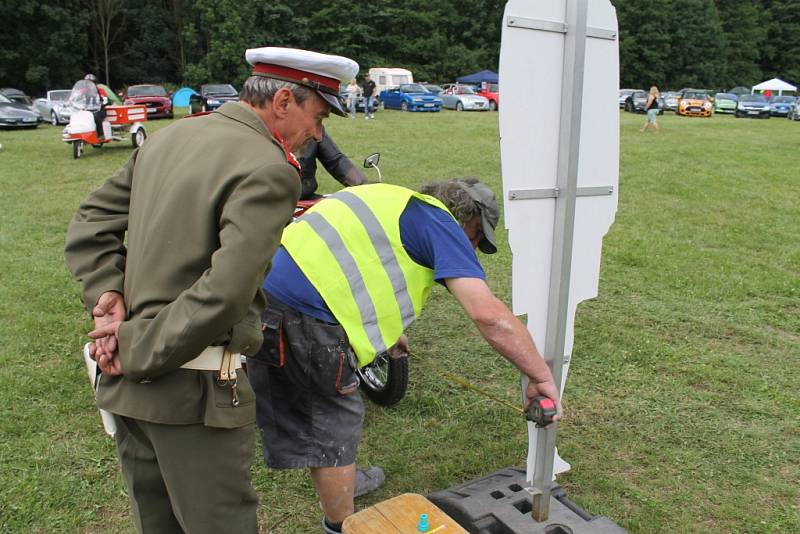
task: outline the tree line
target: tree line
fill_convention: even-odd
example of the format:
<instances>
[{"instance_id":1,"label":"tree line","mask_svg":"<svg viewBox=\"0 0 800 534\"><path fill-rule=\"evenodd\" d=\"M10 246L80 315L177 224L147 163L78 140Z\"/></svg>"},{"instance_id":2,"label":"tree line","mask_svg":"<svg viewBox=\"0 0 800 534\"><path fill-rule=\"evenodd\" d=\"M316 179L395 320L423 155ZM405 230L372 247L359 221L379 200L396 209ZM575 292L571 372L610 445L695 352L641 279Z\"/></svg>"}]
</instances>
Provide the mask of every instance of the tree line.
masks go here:
<instances>
[{"instance_id":1,"label":"tree line","mask_svg":"<svg viewBox=\"0 0 800 534\"><path fill-rule=\"evenodd\" d=\"M67 88L90 71L114 88L137 83L160 83L195 86L209 82L227 82L239 86L250 70L243 58L245 48L260 46L286 46L340 54L356 59L364 71L373 66L408 67L419 81L445 82L480 69L497 70L504 2L488 0L373 0L369 2L259 0L17 0L0 2L0 15L8 31L0 33L0 87L16 87L36 96L52 88ZM612 0L619 18L621 87L679 88L686 86L717 88L754 84L774 76L800 83L800 0Z\"/></svg>"}]
</instances>

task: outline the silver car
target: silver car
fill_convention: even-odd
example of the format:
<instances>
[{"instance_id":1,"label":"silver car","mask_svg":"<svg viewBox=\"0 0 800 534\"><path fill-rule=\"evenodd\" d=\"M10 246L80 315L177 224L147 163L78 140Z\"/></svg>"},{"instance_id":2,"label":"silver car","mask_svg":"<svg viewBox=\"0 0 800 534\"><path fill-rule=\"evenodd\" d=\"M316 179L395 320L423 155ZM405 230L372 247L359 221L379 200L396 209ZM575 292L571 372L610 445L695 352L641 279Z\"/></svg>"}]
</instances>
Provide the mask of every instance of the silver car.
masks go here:
<instances>
[{"instance_id":1,"label":"silver car","mask_svg":"<svg viewBox=\"0 0 800 534\"><path fill-rule=\"evenodd\" d=\"M34 107L40 114L44 120L49 120L53 125L64 124L69 122L73 110L69 103L69 97L72 90L52 90L47 92L46 97L36 99L34 102Z\"/></svg>"},{"instance_id":2,"label":"silver car","mask_svg":"<svg viewBox=\"0 0 800 534\"><path fill-rule=\"evenodd\" d=\"M8 127L13 128L17 127L34 128L38 127L40 121L40 117L31 107L19 102L14 102L0 93L0 127Z\"/></svg>"},{"instance_id":3,"label":"silver car","mask_svg":"<svg viewBox=\"0 0 800 534\"><path fill-rule=\"evenodd\" d=\"M489 101L484 97L477 94L471 87L463 85L452 85L444 87L442 92L437 95L442 101L443 107L460 111L470 110L485 111L489 111Z\"/></svg>"}]
</instances>

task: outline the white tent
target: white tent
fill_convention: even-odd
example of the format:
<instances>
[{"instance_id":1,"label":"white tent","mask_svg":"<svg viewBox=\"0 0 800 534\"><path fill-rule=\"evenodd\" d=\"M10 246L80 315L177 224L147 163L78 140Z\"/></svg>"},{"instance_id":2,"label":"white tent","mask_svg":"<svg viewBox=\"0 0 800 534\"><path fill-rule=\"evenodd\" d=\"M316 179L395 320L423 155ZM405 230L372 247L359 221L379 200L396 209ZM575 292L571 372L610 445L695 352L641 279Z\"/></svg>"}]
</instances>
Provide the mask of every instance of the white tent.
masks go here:
<instances>
[{"instance_id":1,"label":"white tent","mask_svg":"<svg viewBox=\"0 0 800 534\"><path fill-rule=\"evenodd\" d=\"M784 91L790 91L794 92L798 89L794 86L784 81L774 77L773 79L766 81L752 87L752 93L758 91L762 92L769 90L774 92L777 91L779 96Z\"/></svg>"}]
</instances>

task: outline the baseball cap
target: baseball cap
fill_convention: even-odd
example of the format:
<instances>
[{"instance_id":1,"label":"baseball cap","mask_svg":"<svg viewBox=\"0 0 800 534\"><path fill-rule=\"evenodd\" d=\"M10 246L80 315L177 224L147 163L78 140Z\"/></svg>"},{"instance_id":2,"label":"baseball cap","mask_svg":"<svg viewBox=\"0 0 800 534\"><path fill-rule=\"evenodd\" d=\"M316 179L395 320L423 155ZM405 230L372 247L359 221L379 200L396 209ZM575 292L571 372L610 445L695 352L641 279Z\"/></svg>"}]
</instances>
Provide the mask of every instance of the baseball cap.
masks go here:
<instances>
[{"instance_id":1,"label":"baseball cap","mask_svg":"<svg viewBox=\"0 0 800 534\"><path fill-rule=\"evenodd\" d=\"M276 47L260 47L246 50L245 58L253 67L253 74L291 82L312 89L329 104L332 112L341 116L347 115L338 96L340 84L348 82L355 77L359 69L358 63L348 58L299 49Z\"/></svg>"},{"instance_id":2,"label":"baseball cap","mask_svg":"<svg viewBox=\"0 0 800 534\"><path fill-rule=\"evenodd\" d=\"M479 250L487 254L493 254L497 252L496 239L494 230L498 223L499 219L499 209L495 200L494 192L487 186L479 181L472 182L458 179L458 182L474 201L478 207L480 212L483 236L478 245Z\"/></svg>"}]
</instances>

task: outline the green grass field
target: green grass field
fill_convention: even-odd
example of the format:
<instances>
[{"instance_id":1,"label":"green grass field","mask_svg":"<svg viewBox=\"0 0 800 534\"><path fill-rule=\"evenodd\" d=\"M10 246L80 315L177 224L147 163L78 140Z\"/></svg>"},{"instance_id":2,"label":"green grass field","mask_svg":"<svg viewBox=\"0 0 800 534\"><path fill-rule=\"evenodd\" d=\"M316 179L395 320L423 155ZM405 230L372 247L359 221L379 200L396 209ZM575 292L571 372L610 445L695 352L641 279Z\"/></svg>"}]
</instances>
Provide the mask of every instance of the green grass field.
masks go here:
<instances>
[{"instance_id":1,"label":"green grass field","mask_svg":"<svg viewBox=\"0 0 800 534\"><path fill-rule=\"evenodd\" d=\"M606 515L633 533L800 533L800 183L798 177L800 122L724 118L696 119L663 115L661 134L638 134L644 116L621 114L621 170L617 218L605 240L599 297L578 307L573 358L558 438L559 450L573 470L558 478L572 499L593 514ZM113 533L134 531L112 441L104 435L90 393L79 351L90 325L63 261L64 232L80 200L125 161L131 150L128 142L86 152L81 160L73 160L69 146L60 141L61 128L44 125L34 131L0 131L0 468L0 533ZM511 465L524 466L527 438L524 422L510 410L452 385L418 361L412 361L407 398L389 410L369 404L358 463L383 465L389 478L386 487L356 502L360 508L404 492L430 493ZM327 126L339 145L355 160L380 150L384 180L413 187L431 179L476 175L500 191L497 113L414 114L383 111L372 121L331 118ZM511 401L518 399L518 374L489 348L446 292L437 288L424 314L409 332L413 350L436 359L438 364ZM257 458L253 477L261 499L262 531L277 533L311 533L319 531L320 510L306 472L266 470ZM510 299L510 257L503 230L498 231L500 253L483 259L491 285L502 300ZM321 178L324 192L336 189L334 180ZM166 127L170 121L148 123L150 130Z\"/></svg>"}]
</instances>

